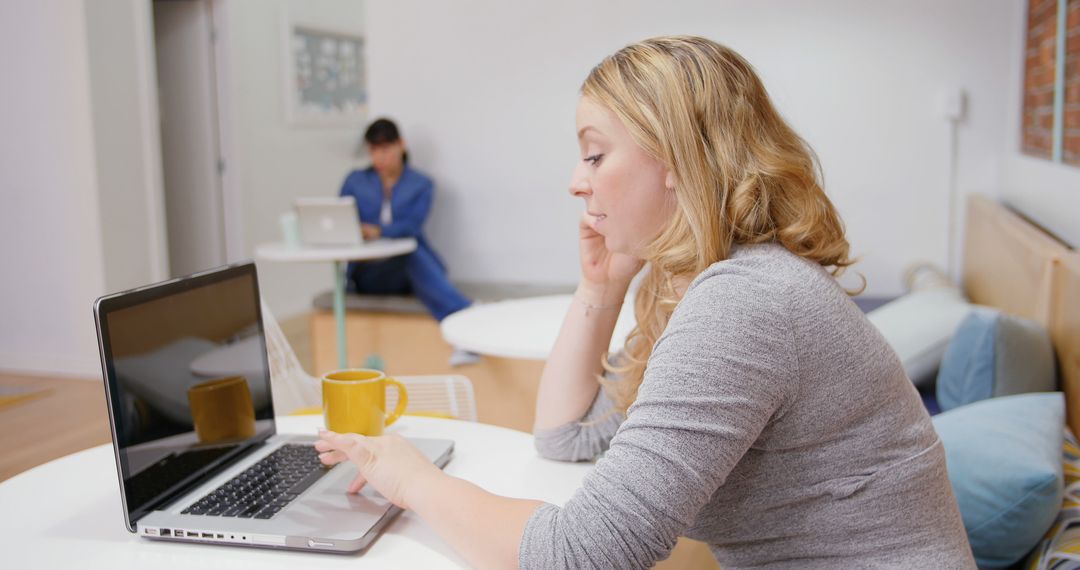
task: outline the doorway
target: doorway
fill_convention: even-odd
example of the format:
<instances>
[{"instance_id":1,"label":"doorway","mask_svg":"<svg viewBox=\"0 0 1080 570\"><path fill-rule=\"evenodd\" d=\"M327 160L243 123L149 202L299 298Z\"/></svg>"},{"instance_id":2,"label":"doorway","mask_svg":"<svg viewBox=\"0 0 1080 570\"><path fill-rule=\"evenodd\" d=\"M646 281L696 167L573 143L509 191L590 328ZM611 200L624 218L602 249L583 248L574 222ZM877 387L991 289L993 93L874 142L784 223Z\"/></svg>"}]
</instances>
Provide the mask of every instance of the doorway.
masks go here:
<instances>
[{"instance_id":1,"label":"doorway","mask_svg":"<svg viewBox=\"0 0 1080 570\"><path fill-rule=\"evenodd\" d=\"M218 96L224 79L219 73L216 44L221 38L214 26L215 0L153 0L151 4L153 19L159 109L169 268L171 277L186 275L223 264L227 261L226 234L226 204L223 179L226 163L222 141L224 118Z\"/></svg>"}]
</instances>

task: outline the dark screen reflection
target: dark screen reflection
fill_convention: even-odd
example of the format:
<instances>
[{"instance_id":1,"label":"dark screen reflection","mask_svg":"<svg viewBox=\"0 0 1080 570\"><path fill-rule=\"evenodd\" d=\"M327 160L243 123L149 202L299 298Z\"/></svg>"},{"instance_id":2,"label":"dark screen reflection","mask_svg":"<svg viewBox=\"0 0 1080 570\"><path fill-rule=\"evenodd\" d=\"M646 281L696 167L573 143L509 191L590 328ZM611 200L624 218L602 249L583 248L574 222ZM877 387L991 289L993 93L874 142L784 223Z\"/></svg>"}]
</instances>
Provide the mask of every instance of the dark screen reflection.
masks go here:
<instances>
[{"instance_id":1,"label":"dark screen reflection","mask_svg":"<svg viewBox=\"0 0 1080 570\"><path fill-rule=\"evenodd\" d=\"M104 316L103 330L112 373L111 394L129 514L135 519L139 511L153 506L154 502L253 442L267 437L273 428L269 377L253 270L240 275L111 311Z\"/></svg>"}]
</instances>

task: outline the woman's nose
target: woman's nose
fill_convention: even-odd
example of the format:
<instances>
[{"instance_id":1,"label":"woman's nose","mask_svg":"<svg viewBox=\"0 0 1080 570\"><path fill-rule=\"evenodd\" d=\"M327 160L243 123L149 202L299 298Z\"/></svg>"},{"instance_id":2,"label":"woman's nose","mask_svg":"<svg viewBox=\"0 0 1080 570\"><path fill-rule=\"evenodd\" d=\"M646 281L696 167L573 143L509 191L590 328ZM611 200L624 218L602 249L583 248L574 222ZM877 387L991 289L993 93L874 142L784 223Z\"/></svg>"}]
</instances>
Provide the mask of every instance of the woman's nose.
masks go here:
<instances>
[{"instance_id":1,"label":"woman's nose","mask_svg":"<svg viewBox=\"0 0 1080 570\"><path fill-rule=\"evenodd\" d=\"M589 185L588 180L584 172L583 165L580 164L574 169L569 186L569 193L574 197L583 197L591 194L591 189Z\"/></svg>"}]
</instances>

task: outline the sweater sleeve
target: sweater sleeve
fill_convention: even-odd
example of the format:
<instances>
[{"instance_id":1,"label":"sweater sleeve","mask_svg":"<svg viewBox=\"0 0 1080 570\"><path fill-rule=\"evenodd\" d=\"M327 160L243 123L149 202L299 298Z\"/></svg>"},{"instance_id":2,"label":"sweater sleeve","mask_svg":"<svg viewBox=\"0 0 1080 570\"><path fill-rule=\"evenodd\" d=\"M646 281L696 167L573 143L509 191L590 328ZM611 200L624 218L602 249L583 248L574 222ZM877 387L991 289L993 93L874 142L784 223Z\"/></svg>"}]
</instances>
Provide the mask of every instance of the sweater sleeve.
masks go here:
<instances>
[{"instance_id":1,"label":"sweater sleeve","mask_svg":"<svg viewBox=\"0 0 1080 570\"><path fill-rule=\"evenodd\" d=\"M343 197L351 196L357 201L358 207L362 198L362 190L365 186L364 171L354 170L349 173L344 180L339 195Z\"/></svg>"},{"instance_id":2,"label":"sweater sleeve","mask_svg":"<svg viewBox=\"0 0 1080 570\"><path fill-rule=\"evenodd\" d=\"M563 461L591 461L608 449L610 441L624 418L623 414L616 410L612 402L601 388L586 415L580 420L567 423L561 426L544 430L535 430L534 435L534 444L539 454L545 458Z\"/></svg>"},{"instance_id":3,"label":"sweater sleeve","mask_svg":"<svg viewBox=\"0 0 1080 570\"><path fill-rule=\"evenodd\" d=\"M791 330L776 292L764 290L737 276L717 274L692 285L653 349L638 396L612 440L609 449L563 508L543 504L529 518L520 544L519 561L522 568L587 568L596 567L647 568L667 557L680 535L687 529L770 421L792 397L797 370Z\"/></svg>"}]
</instances>

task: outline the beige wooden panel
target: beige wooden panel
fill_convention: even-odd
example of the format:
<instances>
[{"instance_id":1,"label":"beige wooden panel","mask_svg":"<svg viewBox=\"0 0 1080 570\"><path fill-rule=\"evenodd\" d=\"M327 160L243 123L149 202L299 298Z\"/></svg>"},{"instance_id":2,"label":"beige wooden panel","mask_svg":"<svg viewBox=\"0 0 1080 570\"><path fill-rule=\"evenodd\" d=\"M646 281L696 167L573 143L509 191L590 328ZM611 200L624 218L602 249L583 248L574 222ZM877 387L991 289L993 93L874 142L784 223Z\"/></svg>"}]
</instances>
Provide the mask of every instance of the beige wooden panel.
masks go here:
<instances>
[{"instance_id":1,"label":"beige wooden panel","mask_svg":"<svg viewBox=\"0 0 1080 570\"><path fill-rule=\"evenodd\" d=\"M1066 395L1068 418L1068 423L1074 433L1080 433L1080 253L1072 252L1062 257L1055 273L1054 290L1050 331L1057 353L1062 388Z\"/></svg>"},{"instance_id":2,"label":"beige wooden panel","mask_svg":"<svg viewBox=\"0 0 1080 570\"><path fill-rule=\"evenodd\" d=\"M1004 206L983 196L975 196L968 200L967 211L963 279L965 293L974 303L995 307L1007 313L1033 319L1049 327L1051 310L1051 291L1056 260L1069 251L1068 247Z\"/></svg>"}]
</instances>

